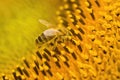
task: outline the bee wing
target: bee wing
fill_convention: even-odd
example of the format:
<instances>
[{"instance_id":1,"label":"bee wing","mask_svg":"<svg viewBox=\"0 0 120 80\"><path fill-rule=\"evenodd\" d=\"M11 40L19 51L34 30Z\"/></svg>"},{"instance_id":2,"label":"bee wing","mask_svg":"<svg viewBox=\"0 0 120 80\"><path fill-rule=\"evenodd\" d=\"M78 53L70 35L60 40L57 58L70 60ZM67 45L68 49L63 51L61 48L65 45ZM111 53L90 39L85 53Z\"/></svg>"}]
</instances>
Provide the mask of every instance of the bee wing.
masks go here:
<instances>
[{"instance_id":1,"label":"bee wing","mask_svg":"<svg viewBox=\"0 0 120 80\"><path fill-rule=\"evenodd\" d=\"M48 29L43 32L46 37L50 36L54 36L58 34L59 33L60 33L58 30L51 28L49 29Z\"/></svg>"},{"instance_id":2,"label":"bee wing","mask_svg":"<svg viewBox=\"0 0 120 80\"><path fill-rule=\"evenodd\" d=\"M42 24L46 26L48 28L49 28L56 26L47 21L42 19L37 20Z\"/></svg>"}]
</instances>

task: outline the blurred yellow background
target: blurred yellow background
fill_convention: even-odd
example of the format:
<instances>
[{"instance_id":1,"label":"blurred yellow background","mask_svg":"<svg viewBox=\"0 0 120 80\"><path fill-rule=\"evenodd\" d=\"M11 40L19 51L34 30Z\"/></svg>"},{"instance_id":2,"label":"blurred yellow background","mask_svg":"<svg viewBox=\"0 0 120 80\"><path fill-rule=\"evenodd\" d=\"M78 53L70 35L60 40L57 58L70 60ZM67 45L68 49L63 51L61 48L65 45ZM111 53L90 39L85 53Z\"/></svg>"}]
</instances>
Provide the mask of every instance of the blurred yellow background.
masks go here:
<instances>
[{"instance_id":1,"label":"blurred yellow background","mask_svg":"<svg viewBox=\"0 0 120 80\"><path fill-rule=\"evenodd\" d=\"M22 56L26 56L31 55L33 48L34 50L35 44L35 39L42 31L46 29L46 26L43 25L39 23L38 19L42 19L46 20L51 23L54 24L56 24L56 15L55 13L58 8L59 5L57 4L60 4L59 0L0 0L0 73L5 72L9 73L6 71L8 70L15 67L16 65L16 64L20 63L20 60Z\"/></svg>"}]
</instances>

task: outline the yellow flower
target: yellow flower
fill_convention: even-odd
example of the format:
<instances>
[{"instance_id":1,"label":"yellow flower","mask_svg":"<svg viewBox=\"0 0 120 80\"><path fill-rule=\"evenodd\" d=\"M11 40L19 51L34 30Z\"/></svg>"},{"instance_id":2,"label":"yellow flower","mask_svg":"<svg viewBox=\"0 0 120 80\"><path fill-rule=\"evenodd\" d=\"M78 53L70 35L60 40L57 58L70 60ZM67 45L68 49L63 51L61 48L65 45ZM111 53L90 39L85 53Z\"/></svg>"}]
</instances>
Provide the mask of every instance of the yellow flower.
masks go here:
<instances>
[{"instance_id":1,"label":"yellow flower","mask_svg":"<svg viewBox=\"0 0 120 80\"><path fill-rule=\"evenodd\" d=\"M118 0L115 1L111 0L94 0L96 1L90 0L63 0L63 5L62 3L58 11L56 12L58 16L57 18L58 20L57 30L62 33L60 34L55 34L52 38L48 40L48 38L44 34L38 37L36 44L37 44L35 50L32 55L26 56L22 59L21 64L21 65L16 66L16 68L11 72L13 73L8 75L4 75L1 77L5 78L9 77L10 79L23 80L107 80L105 79L112 80L119 80L120 78L120 45L119 47L120 41L120 34L119 30L120 26L120 1ZM44 40L41 40L41 36L42 38Z\"/></svg>"}]
</instances>

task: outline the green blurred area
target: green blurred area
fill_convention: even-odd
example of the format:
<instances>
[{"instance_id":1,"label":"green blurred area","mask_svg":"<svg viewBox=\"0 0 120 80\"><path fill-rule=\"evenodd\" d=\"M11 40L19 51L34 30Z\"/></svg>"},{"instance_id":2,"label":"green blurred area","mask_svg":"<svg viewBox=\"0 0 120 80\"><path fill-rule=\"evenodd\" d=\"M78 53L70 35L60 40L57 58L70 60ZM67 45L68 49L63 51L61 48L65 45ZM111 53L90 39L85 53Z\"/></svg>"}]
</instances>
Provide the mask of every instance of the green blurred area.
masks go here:
<instances>
[{"instance_id":1,"label":"green blurred area","mask_svg":"<svg viewBox=\"0 0 120 80\"><path fill-rule=\"evenodd\" d=\"M16 63L18 64L22 56L32 55L30 54L35 47L35 39L43 30L47 29L47 27L43 25L38 22L38 19L43 19L48 21L51 23L56 24L56 15L55 13L58 8L59 5L57 4L60 4L59 0L0 0L0 73L3 72L7 72L7 69L10 69L16 65Z\"/></svg>"}]
</instances>

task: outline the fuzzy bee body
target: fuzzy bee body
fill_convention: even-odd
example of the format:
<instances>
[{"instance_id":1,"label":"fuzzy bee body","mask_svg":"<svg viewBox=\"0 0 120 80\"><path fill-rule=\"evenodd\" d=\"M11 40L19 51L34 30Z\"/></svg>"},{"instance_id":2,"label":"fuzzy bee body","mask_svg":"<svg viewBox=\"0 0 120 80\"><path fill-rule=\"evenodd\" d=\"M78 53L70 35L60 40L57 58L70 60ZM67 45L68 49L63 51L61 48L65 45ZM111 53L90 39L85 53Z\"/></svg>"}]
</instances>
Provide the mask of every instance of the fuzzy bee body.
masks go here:
<instances>
[{"instance_id":1,"label":"fuzzy bee body","mask_svg":"<svg viewBox=\"0 0 120 80\"><path fill-rule=\"evenodd\" d=\"M50 28L44 31L43 32L39 37L38 35L38 38L36 40L36 44L40 44L40 46L45 43L49 41L54 38L55 38L55 40L54 39L52 44L54 44L54 41L59 38L58 37L58 35L60 39L62 39L64 35L65 35L67 31L59 29L51 28ZM48 22L44 20L40 19L39 22L47 27L48 27L55 26L53 25ZM61 36L62 36L62 37L61 38Z\"/></svg>"},{"instance_id":2,"label":"fuzzy bee body","mask_svg":"<svg viewBox=\"0 0 120 80\"><path fill-rule=\"evenodd\" d=\"M44 44L44 43L49 41L55 37L55 36L60 35L61 35L61 32L59 30L51 28L52 29L48 29L46 30L39 36L38 37L36 40L36 43L39 44Z\"/></svg>"}]
</instances>

